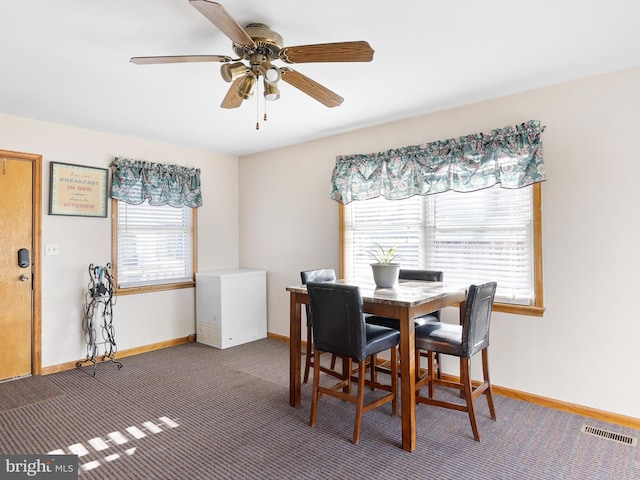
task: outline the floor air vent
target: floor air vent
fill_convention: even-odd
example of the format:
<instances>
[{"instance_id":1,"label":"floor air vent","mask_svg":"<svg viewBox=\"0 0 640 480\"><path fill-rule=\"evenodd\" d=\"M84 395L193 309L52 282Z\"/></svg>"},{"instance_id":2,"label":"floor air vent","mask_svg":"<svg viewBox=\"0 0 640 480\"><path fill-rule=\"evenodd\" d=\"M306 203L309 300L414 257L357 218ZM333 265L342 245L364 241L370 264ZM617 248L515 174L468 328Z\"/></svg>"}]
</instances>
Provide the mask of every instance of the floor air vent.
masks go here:
<instances>
[{"instance_id":1,"label":"floor air vent","mask_svg":"<svg viewBox=\"0 0 640 480\"><path fill-rule=\"evenodd\" d=\"M581 426L581 431L588 434L608 440L624 444L633 446L637 446L637 438L626 435L616 433L586 425Z\"/></svg>"}]
</instances>

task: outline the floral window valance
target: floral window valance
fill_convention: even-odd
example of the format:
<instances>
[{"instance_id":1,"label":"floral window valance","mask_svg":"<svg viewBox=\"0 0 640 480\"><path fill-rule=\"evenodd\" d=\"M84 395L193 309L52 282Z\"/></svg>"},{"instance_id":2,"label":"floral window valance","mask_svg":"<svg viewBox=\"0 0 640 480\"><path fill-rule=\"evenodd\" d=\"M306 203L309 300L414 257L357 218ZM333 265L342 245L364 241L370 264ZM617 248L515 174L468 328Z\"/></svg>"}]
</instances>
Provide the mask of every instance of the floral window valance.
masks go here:
<instances>
[{"instance_id":1,"label":"floral window valance","mask_svg":"<svg viewBox=\"0 0 640 480\"><path fill-rule=\"evenodd\" d=\"M382 196L388 199L402 199L417 195L427 195L452 190L459 192L469 192L489 187L499 183L503 188L519 188L545 180L541 134L544 129L537 120L453 139L433 142L416 146L410 146L372 154L359 154L337 157L332 177L330 198L345 204L355 200L365 200Z\"/></svg>"},{"instance_id":2,"label":"floral window valance","mask_svg":"<svg viewBox=\"0 0 640 480\"><path fill-rule=\"evenodd\" d=\"M112 198L117 199L129 204L140 204L148 199L150 205L169 205L175 207L187 206L193 208L202 206L202 201L200 177L200 169L119 158L115 158L113 162Z\"/></svg>"}]
</instances>

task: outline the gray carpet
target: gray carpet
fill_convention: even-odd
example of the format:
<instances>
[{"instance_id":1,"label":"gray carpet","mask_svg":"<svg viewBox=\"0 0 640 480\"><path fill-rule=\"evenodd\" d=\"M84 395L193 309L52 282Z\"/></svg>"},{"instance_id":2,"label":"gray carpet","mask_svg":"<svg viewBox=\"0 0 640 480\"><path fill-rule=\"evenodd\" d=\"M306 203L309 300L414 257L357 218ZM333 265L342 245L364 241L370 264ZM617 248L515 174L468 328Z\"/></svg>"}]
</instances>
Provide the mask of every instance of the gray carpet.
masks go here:
<instances>
[{"instance_id":1,"label":"gray carpet","mask_svg":"<svg viewBox=\"0 0 640 480\"><path fill-rule=\"evenodd\" d=\"M288 407L288 344L267 339L224 350L192 343L123 359L124 367L120 371L112 364L99 365L95 378L75 369L45 377L62 394L0 412L0 453L78 453L81 479L100 479L448 479L472 478L482 480L517 479L595 479L628 480L640 478L640 449L581 433L582 424L637 437L638 431L498 396L494 397L499 421L491 421L483 398L477 404L482 442L474 442L466 414L422 405L417 408L417 450L410 453L401 450L401 419L390 417L390 404L364 415L360 445L351 445L354 405L327 398L321 400L316 428L309 427L310 385L303 385L301 408Z\"/></svg>"},{"instance_id":2,"label":"gray carpet","mask_svg":"<svg viewBox=\"0 0 640 480\"><path fill-rule=\"evenodd\" d=\"M56 387L54 383L49 378L42 376L35 376L13 381L4 382L0 384L0 412L22 407L28 405L47 400L63 394L63 391Z\"/></svg>"}]
</instances>

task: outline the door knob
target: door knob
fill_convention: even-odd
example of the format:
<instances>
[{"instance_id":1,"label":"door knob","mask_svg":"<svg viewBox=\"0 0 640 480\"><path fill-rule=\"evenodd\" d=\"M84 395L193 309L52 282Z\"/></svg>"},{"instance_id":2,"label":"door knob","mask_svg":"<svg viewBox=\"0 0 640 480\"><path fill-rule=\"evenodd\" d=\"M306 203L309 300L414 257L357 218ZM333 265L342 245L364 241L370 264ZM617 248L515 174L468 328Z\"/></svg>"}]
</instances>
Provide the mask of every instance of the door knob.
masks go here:
<instances>
[{"instance_id":1,"label":"door knob","mask_svg":"<svg viewBox=\"0 0 640 480\"><path fill-rule=\"evenodd\" d=\"M24 274L23 274L19 276L19 280L23 282L25 282L29 280L29 276Z\"/></svg>"}]
</instances>

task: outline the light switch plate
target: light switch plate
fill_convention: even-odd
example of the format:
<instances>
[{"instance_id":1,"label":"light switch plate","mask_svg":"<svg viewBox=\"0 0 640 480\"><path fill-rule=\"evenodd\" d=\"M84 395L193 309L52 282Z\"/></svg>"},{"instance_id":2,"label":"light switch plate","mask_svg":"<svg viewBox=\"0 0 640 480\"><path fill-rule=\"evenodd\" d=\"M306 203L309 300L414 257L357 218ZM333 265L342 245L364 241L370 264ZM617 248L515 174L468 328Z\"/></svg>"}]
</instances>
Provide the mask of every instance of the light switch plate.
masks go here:
<instances>
[{"instance_id":1,"label":"light switch plate","mask_svg":"<svg viewBox=\"0 0 640 480\"><path fill-rule=\"evenodd\" d=\"M45 255L59 255L59 245L57 244L46 244L45 249Z\"/></svg>"}]
</instances>

